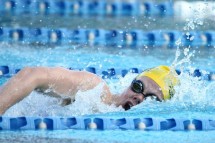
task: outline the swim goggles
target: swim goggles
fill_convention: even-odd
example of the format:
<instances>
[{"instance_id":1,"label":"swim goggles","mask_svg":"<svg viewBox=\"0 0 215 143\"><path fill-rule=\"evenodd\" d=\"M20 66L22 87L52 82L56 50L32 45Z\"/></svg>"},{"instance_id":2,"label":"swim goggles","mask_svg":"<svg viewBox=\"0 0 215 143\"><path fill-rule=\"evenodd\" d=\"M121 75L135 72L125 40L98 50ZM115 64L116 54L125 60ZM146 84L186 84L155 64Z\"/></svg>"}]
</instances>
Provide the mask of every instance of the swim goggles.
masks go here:
<instances>
[{"instance_id":1,"label":"swim goggles","mask_svg":"<svg viewBox=\"0 0 215 143\"><path fill-rule=\"evenodd\" d=\"M142 93L143 94L144 89L144 85L142 81L140 80L138 80L134 79L131 84L131 88L133 92L138 93Z\"/></svg>"},{"instance_id":2,"label":"swim goggles","mask_svg":"<svg viewBox=\"0 0 215 143\"><path fill-rule=\"evenodd\" d=\"M147 96L153 97L151 98L158 100L156 101L161 101L157 96L153 94L148 94L146 95L142 92L144 92L144 85L142 81L140 80L138 80L134 79L131 84L131 90L136 93L140 93L143 94L144 98L149 97Z\"/></svg>"}]
</instances>

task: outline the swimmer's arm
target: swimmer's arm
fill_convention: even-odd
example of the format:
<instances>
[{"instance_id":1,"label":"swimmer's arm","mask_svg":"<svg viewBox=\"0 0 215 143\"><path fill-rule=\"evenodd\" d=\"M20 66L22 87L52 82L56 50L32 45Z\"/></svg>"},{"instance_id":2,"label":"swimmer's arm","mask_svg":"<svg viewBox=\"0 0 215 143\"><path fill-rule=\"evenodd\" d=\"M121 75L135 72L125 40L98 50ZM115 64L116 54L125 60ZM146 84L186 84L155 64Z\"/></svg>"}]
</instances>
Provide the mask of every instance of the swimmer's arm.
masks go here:
<instances>
[{"instance_id":1,"label":"swimmer's arm","mask_svg":"<svg viewBox=\"0 0 215 143\"><path fill-rule=\"evenodd\" d=\"M36 89L40 89L44 91L50 89L54 92L58 94L55 95L61 95L70 96L76 94L78 90L82 90L83 91L91 89L98 85L99 83L103 82L102 79L94 74L88 72L74 71L69 70L62 68L58 68L38 67L32 68L28 67L30 68L25 68L18 73L14 76L1 88L0 93L0 115L2 114L9 108L13 105L21 100L31 93L32 91ZM104 88L104 94L106 94L108 98L107 99L111 98L109 89L105 83ZM108 103L108 99L106 102Z\"/></svg>"}]
</instances>

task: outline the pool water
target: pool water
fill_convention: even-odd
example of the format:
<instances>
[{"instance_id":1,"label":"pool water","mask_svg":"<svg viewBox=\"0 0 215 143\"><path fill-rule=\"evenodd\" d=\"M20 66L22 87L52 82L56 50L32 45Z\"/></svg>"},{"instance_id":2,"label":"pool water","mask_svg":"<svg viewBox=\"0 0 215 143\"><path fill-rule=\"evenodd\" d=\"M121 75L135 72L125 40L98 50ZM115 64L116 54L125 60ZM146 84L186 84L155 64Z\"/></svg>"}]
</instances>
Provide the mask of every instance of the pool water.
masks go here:
<instances>
[{"instance_id":1,"label":"pool water","mask_svg":"<svg viewBox=\"0 0 215 143\"><path fill-rule=\"evenodd\" d=\"M138 68L142 70L160 65L172 65L176 57L176 53L180 53L179 59L175 61L176 69L181 69L182 71L198 69L207 72L215 72L215 51L214 47L210 48L190 47L169 48L165 47L145 47L127 48L119 46L112 47L104 46L94 46L74 44L62 45L46 45L16 44L0 43L0 65L6 65L12 68L22 68L28 66L59 66L67 68L82 69L88 67L95 67L99 75L104 70L114 68L119 70L133 68ZM121 107L109 106L102 103L98 95L102 88L99 86L89 91L77 93L77 98L74 104L62 108L59 104L59 100L54 98L48 97L33 91L29 96L12 107L5 113L5 116L15 117L20 116L39 116L43 117L52 116L80 116L93 117L97 116L118 118L127 117L140 117L169 118L184 118L189 119L198 118L215 119L215 81L200 80L198 77L194 77L184 72L179 76L181 83L176 89L176 94L171 100L164 102L158 102L149 98L149 99L125 112ZM103 131L93 130L72 130L47 131L0 131L0 142L97 142L114 142L155 143L159 142L172 143L186 142L193 143L204 142L213 143L215 139L215 131L153 131L131 130L107 130ZM189 21L172 20L172 24L168 22L171 18L122 17L114 18L98 19L94 17L83 18L75 17L74 19L58 17L56 18L51 16L43 17L33 17L24 16L22 20L16 16L12 17L3 16L0 20L1 26L10 26L17 27L21 26L32 27L47 27L54 28L58 27L73 28L93 28L116 29L134 29L134 28L146 30L159 29L171 29L186 30L190 25ZM131 80L138 74L130 73L124 77L120 76L112 79L105 79L113 93L121 93L131 82ZM203 30L214 29L214 25L209 21L204 21L203 24L195 24L195 30ZM9 78L7 77L0 77L0 85L3 85ZM192 55L189 59L189 54Z\"/></svg>"},{"instance_id":2,"label":"pool water","mask_svg":"<svg viewBox=\"0 0 215 143\"><path fill-rule=\"evenodd\" d=\"M95 143L93 142L100 143L98 142L106 143L110 142L117 143L127 143L131 142L138 143L158 143L156 142L163 143L169 142L182 143L180 142L197 143L205 142L212 143L214 140L214 131L204 132L200 131L184 132L179 131L175 132L169 131L160 131L158 132L154 131L150 132L140 131L134 131L130 130L126 131L116 131L118 130L110 131L91 131L69 130L65 130L63 131L25 131L15 132L9 131L11 132L2 132L0 133L1 137L0 141L7 143L12 142L51 142L56 143L60 142L64 143L68 142L81 143L85 142L90 143Z\"/></svg>"},{"instance_id":3,"label":"pool water","mask_svg":"<svg viewBox=\"0 0 215 143\"><path fill-rule=\"evenodd\" d=\"M190 119L195 118L207 118L214 119L215 108L214 91L215 83L203 80L202 81L185 73L180 76L182 85L176 88L176 94L171 101L159 102L149 99L127 111L113 106L108 107L100 102L99 98L95 98L99 91L99 87L84 93L78 93L77 102L72 105L61 107L58 100L50 97L44 96L34 92L24 100L15 105L5 113L6 116L40 116L44 117L49 116L78 116L82 115L92 117L96 116L121 118L122 117L133 117L182 118ZM160 48L148 49L119 49L111 47L107 48L101 47L79 47L73 46L41 47L35 47L23 45L9 45L1 44L0 48L1 50L0 57L1 65L8 65L11 67L21 68L27 66L62 66L67 68L71 67L78 68L83 68L88 66L95 67L98 71L110 68L127 69L134 67L144 69L162 64L167 65L171 65L174 60L177 49L158 49ZM214 131L188 131L184 132L160 131L134 131L130 130L126 131L119 130L103 131L64 130L62 131L2 131L0 139L5 142L17 141L27 141L69 142L145 142L200 142L205 141L212 142L214 138ZM195 49L194 55L188 63L181 64L182 66L201 69L207 71L213 71L214 63L214 49ZM124 77L119 77L119 79L106 79L113 93L119 93L125 89L130 83L136 74L129 74ZM185 59L184 48L178 49L181 53L180 59ZM1 78L1 83L3 83L9 78ZM84 97L85 101L78 100ZM193 54L193 49L188 52ZM97 106L97 111L93 110ZM206 137L202 138L203 134Z\"/></svg>"}]
</instances>

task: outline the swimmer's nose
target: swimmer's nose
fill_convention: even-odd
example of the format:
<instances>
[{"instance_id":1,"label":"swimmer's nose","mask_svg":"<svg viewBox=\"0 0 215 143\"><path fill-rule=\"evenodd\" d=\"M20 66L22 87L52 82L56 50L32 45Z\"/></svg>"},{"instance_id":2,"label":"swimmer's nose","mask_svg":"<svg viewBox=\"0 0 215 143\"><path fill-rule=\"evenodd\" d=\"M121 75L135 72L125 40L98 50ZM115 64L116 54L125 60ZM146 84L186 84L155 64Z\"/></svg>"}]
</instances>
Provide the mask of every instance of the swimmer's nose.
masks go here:
<instances>
[{"instance_id":1,"label":"swimmer's nose","mask_svg":"<svg viewBox=\"0 0 215 143\"><path fill-rule=\"evenodd\" d=\"M144 100L143 96L138 95L134 95L136 96L133 96L133 101L135 104L135 105L139 104Z\"/></svg>"}]
</instances>

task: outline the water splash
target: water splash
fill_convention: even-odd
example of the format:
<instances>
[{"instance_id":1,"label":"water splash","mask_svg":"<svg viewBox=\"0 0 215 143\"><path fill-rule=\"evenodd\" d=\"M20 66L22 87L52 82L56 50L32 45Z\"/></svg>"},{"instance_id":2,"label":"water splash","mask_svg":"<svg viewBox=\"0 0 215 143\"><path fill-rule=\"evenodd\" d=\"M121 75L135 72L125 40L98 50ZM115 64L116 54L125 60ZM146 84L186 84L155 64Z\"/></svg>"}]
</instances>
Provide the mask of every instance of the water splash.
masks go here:
<instances>
[{"instance_id":1,"label":"water splash","mask_svg":"<svg viewBox=\"0 0 215 143\"><path fill-rule=\"evenodd\" d=\"M193 109L197 110L201 112L206 110L207 109L208 111L208 107L214 110L215 108L215 98L214 100L215 92L215 83L213 82L209 82L205 80L202 80L202 77L194 77L193 75L195 68L196 67L191 66L192 62L191 57L195 57L195 51L191 52L189 48L185 48L183 52L183 55L181 59L179 58L181 53L181 52L178 47L176 52L176 56L174 61L173 64L176 69L176 67L180 68L181 72L179 76L178 76L180 80L180 84L177 86L175 86L175 90L176 92L174 96L170 101L170 104L177 104L179 107L188 108L188 110L193 110ZM206 72L202 72L202 76L204 76L204 74L209 74Z\"/></svg>"},{"instance_id":2,"label":"water splash","mask_svg":"<svg viewBox=\"0 0 215 143\"><path fill-rule=\"evenodd\" d=\"M192 62L191 58L195 57L195 50L191 51L190 46L183 49L183 51L178 48L182 45L181 39L178 39L177 43L176 41L177 48L174 61L173 60L172 66L175 70L176 68L180 69L181 73L179 76L180 81L180 85L179 85L175 87L176 91L175 95L171 101L174 103L176 102L180 102L184 104L189 103L186 105L194 104L200 104L200 106L209 105L214 106L214 98L212 98L214 89L213 90L214 85L213 83L209 83L205 81L201 80L201 77L193 77L193 73L195 69L195 67L191 66ZM192 10L193 14L192 18L188 18L186 19L186 23L184 27L185 34L190 41L194 40L195 36L190 36L190 30L194 30L199 26L200 26L204 25L203 18L207 15L208 3L206 2L193 2L194 5L188 7ZM204 75L208 72L202 72L204 77ZM212 99L212 103L210 102ZM188 70L189 72L186 71Z\"/></svg>"},{"instance_id":3,"label":"water splash","mask_svg":"<svg viewBox=\"0 0 215 143\"><path fill-rule=\"evenodd\" d=\"M181 72L181 73L179 76L180 81L180 85L179 85L175 87L176 91L176 93L172 101L179 101L184 103L188 102L191 104L199 103L204 104L208 104L209 100L208 99L209 97L207 96L215 96L211 94L208 94L208 91L213 91L212 86L213 84L212 84L207 81L201 79L201 77L194 77L193 74L194 70L195 72L195 67L191 66L192 61L191 58L191 57L195 57L195 51L192 52L191 53L189 48L185 48L183 52L183 58L181 59L179 59L181 51L180 52L179 47L176 52L176 57L173 63L174 67L176 68L176 67L180 68ZM201 72L204 74L201 76L205 76L203 75L208 73L207 72ZM209 105L214 105L213 103Z\"/></svg>"},{"instance_id":4,"label":"water splash","mask_svg":"<svg viewBox=\"0 0 215 143\"><path fill-rule=\"evenodd\" d=\"M118 108L113 105L107 105L102 102L100 97L101 93L102 86L98 84L98 86L91 90L90 90L83 92L79 91L76 95L74 103L63 107L60 104L60 99L55 98L46 96L38 93L37 92L33 92L27 97L9 109L5 114L5 116L44 116L42 117L49 116L72 116L85 115L103 113L120 111L124 111L123 110L120 106Z\"/></svg>"},{"instance_id":5,"label":"water splash","mask_svg":"<svg viewBox=\"0 0 215 143\"><path fill-rule=\"evenodd\" d=\"M181 54L181 50L179 48L178 46L175 54L175 58L171 65L171 68L172 66L175 70L177 67L181 67L180 68L182 71L182 66L186 64L190 65L191 63L191 58L194 57L195 53L195 51L194 49L191 53L190 51L190 47L186 48L184 48L183 54Z\"/></svg>"}]
</instances>

